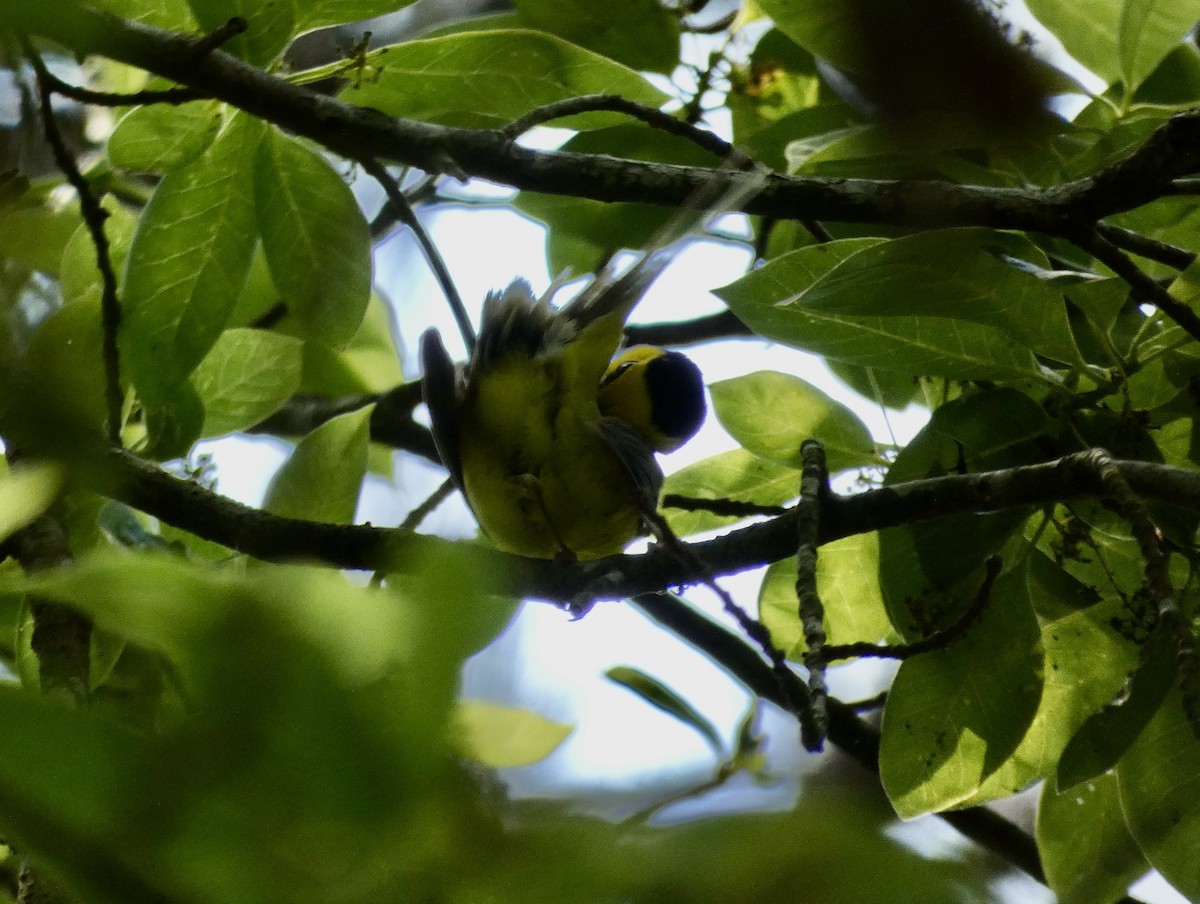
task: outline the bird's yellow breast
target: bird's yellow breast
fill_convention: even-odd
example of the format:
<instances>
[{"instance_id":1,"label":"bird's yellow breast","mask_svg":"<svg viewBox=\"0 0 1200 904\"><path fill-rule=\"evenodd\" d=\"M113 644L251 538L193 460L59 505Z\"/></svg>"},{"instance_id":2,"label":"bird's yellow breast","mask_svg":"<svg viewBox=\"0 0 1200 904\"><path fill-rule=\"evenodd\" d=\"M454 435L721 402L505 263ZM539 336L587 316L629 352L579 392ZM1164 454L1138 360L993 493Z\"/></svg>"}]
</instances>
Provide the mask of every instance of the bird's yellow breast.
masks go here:
<instances>
[{"instance_id":1,"label":"bird's yellow breast","mask_svg":"<svg viewBox=\"0 0 1200 904\"><path fill-rule=\"evenodd\" d=\"M537 359L516 354L479 377L464 401L462 427L462 469L465 494L484 531L500 549L525 556L551 558L569 553L583 560L619 552L638 531L640 516L627 471L602 437L595 386L582 387L564 371L564 361L555 355Z\"/></svg>"}]
</instances>

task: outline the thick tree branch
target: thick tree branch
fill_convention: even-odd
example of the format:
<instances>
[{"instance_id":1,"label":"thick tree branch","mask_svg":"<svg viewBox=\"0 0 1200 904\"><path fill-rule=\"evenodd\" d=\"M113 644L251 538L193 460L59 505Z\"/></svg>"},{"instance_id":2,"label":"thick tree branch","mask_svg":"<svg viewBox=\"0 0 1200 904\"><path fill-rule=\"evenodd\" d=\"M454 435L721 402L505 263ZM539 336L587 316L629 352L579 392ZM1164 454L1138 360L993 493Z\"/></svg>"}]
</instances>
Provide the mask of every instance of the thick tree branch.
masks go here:
<instances>
[{"instance_id":1,"label":"thick tree branch","mask_svg":"<svg viewBox=\"0 0 1200 904\"><path fill-rule=\"evenodd\" d=\"M231 104L290 131L309 137L348 159L375 157L424 169L484 178L521 189L608 201L633 201L676 207L716 180L718 193L725 193L735 181L762 177L698 167L650 163L560 151L533 151L520 146L499 131L452 128L397 118L331 98L268 74L220 50L210 51L201 40L139 25L66 0L55 4L0 0L0 24L56 41L78 56L100 55L144 69ZM1200 111L1172 117L1129 157L1092 176L1045 190L959 185L941 181L841 179L773 175L737 208L744 212L790 220L818 219L893 224L926 228L971 225L1030 230L1069 238L1103 217L1143 205L1169 191L1172 180L1192 173L1200 153Z\"/></svg>"},{"instance_id":2,"label":"thick tree branch","mask_svg":"<svg viewBox=\"0 0 1200 904\"><path fill-rule=\"evenodd\" d=\"M168 523L257 558L274 561L308 559L339 568L408 572L452 546L477 559L495 578L495 592L568 603L587 592L597 599L617 599L701 581L704 575L663 547L641 555L619 555L568 565L507 555L475 544L458 543L366 525L336 525L285 518L245 506L169 474L153 464L115 450L89 475L92 486ZM822 506L819 542L823 544L846 536L957 514L1043 505L1068 499L1105 496L1106 490L1091 472L1072 466L1068 459L998 471L926 479L847 496L830 495ZM795 510L774 519L743 527L715 539L685 545L716 574L731 574L786 558L795 552L797 539ZM1115 465L1138 496L1200 511L1200 472L1147 462L1116 460Z\"/></svg>"}]
</instances>

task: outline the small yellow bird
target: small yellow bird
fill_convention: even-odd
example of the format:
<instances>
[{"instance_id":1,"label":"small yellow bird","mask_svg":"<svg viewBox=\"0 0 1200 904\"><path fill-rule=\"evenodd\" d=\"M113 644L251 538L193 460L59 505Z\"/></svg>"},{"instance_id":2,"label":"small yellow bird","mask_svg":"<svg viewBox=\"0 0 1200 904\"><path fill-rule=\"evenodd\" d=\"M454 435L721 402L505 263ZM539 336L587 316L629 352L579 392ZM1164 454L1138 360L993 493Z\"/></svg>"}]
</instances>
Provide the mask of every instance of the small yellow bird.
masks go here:
<instances>
[{"instance_id":1,"label":"small yellow bird","mask_svg":"<svg viewBox=\"0 0 1200 904\"><path fill-rule=\"evenodd\" d=\"M595 558L618 552L642 529L642 512L656 510L663 477L653 453L676 449L696 433L706 414L703 382L697 366L680 353L639 345L618 353L626 316L673 255L668 248L646 255L619 279L605 273L560 310L549 303L553 290L536 300L527 281L519 280L485 298L477 347L464 369L455 367L435 329L427 331L421 339L424 391L438 452L487 535L497 548L524 556L567 560Z\"/></svg>"}]
</instances>

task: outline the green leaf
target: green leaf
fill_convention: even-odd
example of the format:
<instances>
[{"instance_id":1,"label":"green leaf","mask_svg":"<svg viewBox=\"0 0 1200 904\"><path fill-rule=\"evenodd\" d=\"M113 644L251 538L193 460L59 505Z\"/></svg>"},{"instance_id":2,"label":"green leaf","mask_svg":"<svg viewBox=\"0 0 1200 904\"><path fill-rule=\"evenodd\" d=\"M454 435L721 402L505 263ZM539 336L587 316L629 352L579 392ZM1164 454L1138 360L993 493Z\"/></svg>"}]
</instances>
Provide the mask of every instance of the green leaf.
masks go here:
<instances>
[{"instance_id":1,"label":"green leaf","mask_svg":"<svg viewBox=\"0 0 1200 904\"><path fill-rule=\"evenodd\" d=\"M557 749L573 730L573 726L552 721L527 709L516 708L478 699L464 699L458 704L457 723L468 756L474 761L491 768L508 768L526 766L540 761Z\"/></svg>"},{"instance_id":2,"label":"green leaf","mask_svg":"<svg viewBox=\"0 0 1200 904\"><path fill-rule=\"evenodd\" d=\"M547 32L636 70L646 70L670 74L679 63L679 29L676 18L657 0L611 0L602 6L583 0L515 0L515 6L522 24L534 29Z\"/></svg>"},{"instance_id":3,"label":"green leaf","mask_svg":"<svg viewBox=\"0 0 1200 904\"><path fill-rule=\"evenodd\" d=\"M1178 691L1169 694L1138 739L1117 765L1116 772L1121 808L1130 832L1147 859L1180 894L1191 901L1200 898L1200 860L1195 856L1200 844L1200 742L1185 717Z\"/></svg>"},{"instance_id":4,"label":"green leaf","mask_svg":"<svg viewBox=\"0 0 1200 904\"><path fill-rule=\"evenodd\" d=\"M226 24L231 18L240 17L248 23L245 32L222 44L222 50L232 53L255 65L265 67L275 61L294 35L296 28L296 6L293 0L188 0L197 21L203 30L212 31Z\"/></svg>"},{"instance_id":5,"label":"green leaf","mask_svg":"<svg viewBox=\"0 0 1200 904\"><path fill-rule=\"evenodd\" d=\"M93 0L93 5L121 17L166 30L189 32L196 30L196 23L193 17L187 0Z\"/></svg>"},{"instance_id":6,"label":"green leaf","mask_svg":"<svg viewBox=\"0 0 1200 904\"><path fill-rule=\"evenodd\" d=\"M1044 786L1039 800L1036 829L1039 853L1050 887L1061 904L1112 904L1124 898L1129 885L1150 868L1126 826L1119 799L1116 775L1105 773L1067 792L1056 793L1051 782Z\"/></svg>"},{"instance_id":7,"label":"green leaf","mask_svg":"<svg viewBox=\"0 0 1200 904\"><path fill-rule=\"evenodd\" d=\"M299 390L303 343L293 338L259 330L233 329L223 333L207 356L191 375L191 383L206 410L202 437L214 437L245 429L258 423L273 412Z\"/></svg>"},{"instance_id":8,"label":"green leaf","mask_svg":"<svg viewBox=\"0 0 1200 904\"><path fill-rule=\"evenodd\" d=\"M163 104L135 107L119 122L108 139L108 155L114 166L141 171L163 172L194 161L210 145L220 129L221 117L217 106L208 100L174 106Z\"/></svg>"},{"instance_id":9,"label":"green leaf","mask_svg":"<svg viewBox=\"0 0 1200 904\"><path fill-rule=\"evenodd\" d=\"M608 679L630 691L651 705L697 731L711 747L719 761L724 761L727 756L724 743L713 724L677 693L654 677L631 667L619 666L608 669L605 674Z\"/></svg>"},{"instance_id":10,"label":"green leaf","mask_svg":"<svg viewBox=\"0 0 1200 904\"><path fill-rule=\"evenodd\" d=\"M353 519L366 470L370 417L374 406L369 407L333 418L320 426L301 441L269 484L264 509L283 516L332 523L350 523Z\"/></svg>"},{"instance_id":11,"label":"green leaf","mask_svg":"<svg viewBox=\"0 0 1200 904\"><path fill-rule=\"evenodd\" d=\"M469 610L488 605L475 591L484 580L461 560L419 564L418 571L439 576L408 584L404 593L354 586L334 571L270 566L244 574L235 569L198 569L174 558L124 553L90 558L27 583L29 592L88 612L102 630L120 632L139 648L170 656L173 681L186 688L187 706L161 714L157 723L131 732L113 720L109 706L73 712L7 686L0 689L0 718L9 729L0 738L0 801L5 831L20 839L71 898L104 904L162 899L164 887L178 900L346 902L436 896L500 839L495 825L455 759L449 740L450 719L463 658L450 655L456 628L443 617L446 599Z\"/></svg>"},{"instance_id":12,"label":"green leaf","mask_svg":"<svg viewBox=\"0 0 1200 904\"><path fill-rule=\"evenodd\" d=\"M104 370L102 350L101 312L98 301L82 300L65 304L40 324L25 355L26 385L20 396L5 400L34 417L53 442L63 444L62 452L68 455L78 451L69 449L69 444L85 438L93 441L101 436L107 412L104 395Z\"/></svg>"},{"instance_id":13,"label":"green leaf","mask_svg":"<svg viewBox=\"0 0 1200 904\"><path fill-rule=\"evenodd\" d=\"M777 506L799 496L799 472L788 466L763 459L739 447L726 453L719 453L667 476L662 493L705 499L720 500L727 499L767 506ZM665 512L669 526L681 537L729 524L729 517L702 511L689 512L667 507Z\"/></svg>"},{"instance_id":14,"label":"green leaf","mask_svg":"<svg viewBox=\"0 0 1200 904\"><path fill-rule=\"evenodd\" d=\"M1123 690L1117 698L1092 715L1071 738L1060 758L1056 775L1056 786L1059 792L1067 792L1082 782L1090 780L1116 766L1139 737L1172 688L1176 673L1173 651L1164 631L1158 631L1145 644L1140 663L1128 681L1127 690Z\"/></svg>"},{"instance_id":15,"label":"green leaf","mask_svg":"<svg viewBox=\"0 0 1200 904\"><path fill-rule=\"evenodd\" d=\"M51 277L57 277L65 248L80 224L80 213L76 204L53 208L48 206L24 207L3 211L3 227L0 231L0 259L10 258Z\"/></svg>"},{"instance_id":16,"label":"green leaf","mask_svg":"<svg viewBox=\"0 0 1200 904\"><path fill-rule=\"evenodd\" d=\"M415 0L294 0L296 8L297 31L305 31L321 27L359 21L398 11L412 4Z\"/></svg>"},{"instance_id":17,"label":"green leaf","mask_svg":"<svg viewBox=\"0 0 1200 904\"><path fill-rule=\"evenodd\" d=\"M1046 557L1034 551L1025 565L1027 587L1036 607L1052 606L1058 611L1054 620L1043 620L1041 634L1045 657L1045 686L1037 714L1021 742L1005 764L989 777L966 803L976 805L1017 793L1035 782L1053 775L1060 755L1075 731L1118 692L1137 657L1134 648L1113 630L1110 621L1124 610L1122 601L1111 599L1089 606L1094 597ZM1073 605L1077 611L1067 611Z\"/></svg>"},{"instance_id":18,"label":"green leaf","mask_svg":"<svg viewBox=\"0 0 1200 904\"><path fill-rule=\"evenodd\" d=\"M4 541L17 531L27 526L45 511L57 498L63 486L64 474L56 464L39 462L29 462L8 470L0 479L0 541Z\"/></svg>"},{"instance_id":19,"label":"green leaf","mask_svg":"<svg viewBox=\"0 0 1200 904\"><path fill-rule=\"evenodd\" d=\"M147 407L159 408L172 401L173 394L221 335L246 276L253 250L256 228L252 189L254 152L261 135L261 123L241 114L227 125L206 154L191 164L172 171L163 178L142 215L128 254L123 301L122 360Z\"/></svg>"},{"instance_id":20,"label":"green leaf","mask_svg":"<svg viewBox=\"0 0 1200 904\"><path fill-rule=\"evenodd\" d=\"M1048 380L1027 346L996 327L941 317L898 315L867 317L846 316L811 310L800 299L801 294L846 257L878 242L870 239L853 239L802 248L774 260L714 293L724 300L735 314L760 336L846 363L904 373L964 380Z\"/></svg>"},{"instance_id":21,"label":"green leaf","mask_svg":"<svg viewBox=\"0 0 1200 904\"><path fill-rule=\"evenodd\" d=\"M1034 263L1044 263L1044 256L1036 247L1013 236L972 228L921 232L861 250L819 278L793 302L808 311L859 316L915 315L994 326L1040 353L1067 365L1081 362L1071 333L1062 296L1034 273L1006 263L1002 258L1020 252Z\"/></svg>"},{"instance_id":22,"label":"green leaf","mask_svg":"<svg viewBox=\"0 0 1200 904\"><path fill-rule=\"evenodd\" d=\"M1122 57L1119 53L1118 42L1119 25L1128 0L1093 0L1085 5L1069 0L1028 0L1029 9L1063 44L1067 52L1086 67L1110 83L1120 77Z\"/></svg>"},{"instance_id":23,"label":"green leaf","mask_svg":"<svg viewBox=\"0 0 1200 904\"><path fill-rule=\"evenodd\" d=\"M1131 94L1142 82L1183 39L1196 23L1198 16L1196 8L1184 0L1126 0L1121 13L1118 32L1118 51L1127 94Z\"/></svg>"},{"instance_id":24,"label":"green leaf","mask_svg":"<svg viewBox=\"0 0 1200 904\"><path fill-rule=\"evenodd\" d=\"M884 713L880 757L881 780L899 817L908 819L954 807L974 795L983 781L1002 765L1019 744L1036 714L1043 689L1040 632L1021 573L1009 573L997 578L982 618L961 638L944 647L903 661L891 688Z\"/></svg>"},{"instance_id":25,"label":"green leaf","mask_svg":"<svg viewBox=\"0 0 1200 904\"><path fill-rule=\"evenodd\" d=\"M656 108L668 98L633 70L552 36L529 30L462 33L389 47L368 55L369 64L379 67L377 80L347 88L342 97L347 101L381 110L388 115L471 128L499 127L532 110L558 100L594 93L613 93ZM622 121L614 114L590 113L555 123L568 128L594 128Z\"/></svg>"},{"instance_id":26,"label":"green leaf","mask_svg":"<svg viewBox=\"0 0 1200 904\"><path fill-rule=\"evenodd\" d=\"M995 512L962 514L888 529L880 533L882 590L895 627L907 636L920 636L937 627L945 627L964 607L964 599L974 592L974 574L988 556L996 552L1027 517L1022 509ZM887 486L959 472L976 472L1010 467L1043 459L1039 442L1054 425L1037 404L1027 396L1011 388L972 393L936 409L926 427L898 454L885 479ZM971 587L959 586L967 578Z\"/></svg>"},{"instance_id":27,"label":"green leaf","mask_svg":"<svg viewBox=\"0 0 1200 904\"><path fill-rule=\"evenodd\" d=\"M817 562L817 590L825 611L825 629L828 644L838 644L891 640L896 637L883 602L879 581L879 544L877 534L869 533L844 538L821 546ZM759 612L775 643L792 661L800 661L805 650L803 633L799 620L796 590L796 559L790 558L769 566L759 594Z\"/></svg>"},{"instance_id":28,"label":"green leaf","mask_svg":"<svg viewBox=\"0 0 1200 904\"><path fill-rule=\"evenodd\" d=\"M255 193L258 225L273 281L285 303L295 313L306 335L338 348L347 343L360 326L370 296L371 268L369 229L350 190L325 159L299 142L272 129L259 145L255 182Z\"/></svg>"},{"instance_id":29,"label":"green leaf","mask_svg":"<svg viewBox=\"0 0 1200 904\"><path fill-rule=\"evenodd\" d=\"M328 396L351 395L359 393L386 392L401 383L403 378L397 349L393 337L393 316L390 306L378 294L372 294L366 313L358 330L344 349L336 350L317 340L304 342L301 391Z\"/></svg>"},{"instance_id":30,"label":"green leaf","mask_svg":"<svg viewBox=\"0 0 1200 904\"><path fill-rule=\"evenodd\" d=\"M60 281L64 305L85 299L98 307L102 294L102 279L98 266L96 249L90 232L85 225L80 225L64 246L60 270ZM104 223L106 237L109 243L109 257L115 275L120 279L138 220L124 205L117 203L109 196L100 202L107 215Z\"/></svg>"},{"instance_id":31,"label":"green leaf","mask_svg":"<svg viewBox=\"0 0 1200 904\"><path fill-rule=\"evenodd\" d=\"M710 387L716 416L724 428L747 450L757 455L799 469L802 463L800 447L806 439L818 439L824 445L830 473L855 467L868 466L879 462L870 433L854 413L802 379L778 372L760 371L748 375L714 383Z\"/></svg>"}]
</instances>

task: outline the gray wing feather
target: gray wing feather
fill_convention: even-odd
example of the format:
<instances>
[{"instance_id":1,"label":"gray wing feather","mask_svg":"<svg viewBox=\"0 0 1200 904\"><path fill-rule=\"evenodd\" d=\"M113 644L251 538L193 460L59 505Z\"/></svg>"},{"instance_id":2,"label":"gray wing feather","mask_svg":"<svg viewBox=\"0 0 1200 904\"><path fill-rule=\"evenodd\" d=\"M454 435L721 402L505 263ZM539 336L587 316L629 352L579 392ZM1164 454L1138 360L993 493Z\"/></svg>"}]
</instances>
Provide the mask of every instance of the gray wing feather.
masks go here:
<instances>
[{"instance_id":1,"label":"gray wing feather","mask_svg":"<svg viewBox=\"0 0 1200 904\"><path fill-rule=\"evenodd\" d=\"M429 410L433 438L440 457L458 488L463 490L463 480L460 441L460 408L463 390L462 372L454 364L435 329L429 329L421 337L420 350L423 378L423 398Z\"/></svg>"},{"instance_id":2,"label":"gray wing feather","mask_svg":"<svg viewBox=\"0 0 1200 904\"><path fill-rule=\"evenodd\" d=\"M612 417L601 417L599 424L600 435L624 466L640 506L651 511L657 508L659 495L664 480L664 476L652 449L639 433L623 421Z\"/></svg>"}]
</instances>

